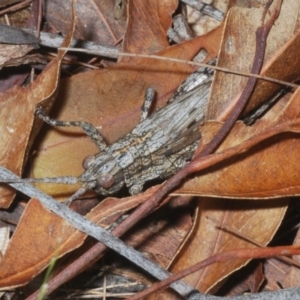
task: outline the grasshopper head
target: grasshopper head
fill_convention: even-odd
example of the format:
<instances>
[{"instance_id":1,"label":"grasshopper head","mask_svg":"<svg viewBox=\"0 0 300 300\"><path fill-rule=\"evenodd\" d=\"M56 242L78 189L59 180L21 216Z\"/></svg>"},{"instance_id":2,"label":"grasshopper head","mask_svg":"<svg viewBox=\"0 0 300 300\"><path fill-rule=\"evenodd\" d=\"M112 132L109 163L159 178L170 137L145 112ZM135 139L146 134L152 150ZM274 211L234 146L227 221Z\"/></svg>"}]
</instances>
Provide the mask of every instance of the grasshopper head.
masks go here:
<instances>
[{"instance_id":1,"label":"grasshopper head","mask_svg":"<svg viewBox=\"0 0 300 300\"><path fill-rule=\"evenodd\" d=\"M120 190L124 185L124 177L122 169L120 168L115 159L111 155L104 151L103 151L93 156L89 156L85 158L83 162L83 166L86 171L80 176L80 181L90 186L98 193L104 195L108 195L113 194Z\"/></svg>"}]
</instances>

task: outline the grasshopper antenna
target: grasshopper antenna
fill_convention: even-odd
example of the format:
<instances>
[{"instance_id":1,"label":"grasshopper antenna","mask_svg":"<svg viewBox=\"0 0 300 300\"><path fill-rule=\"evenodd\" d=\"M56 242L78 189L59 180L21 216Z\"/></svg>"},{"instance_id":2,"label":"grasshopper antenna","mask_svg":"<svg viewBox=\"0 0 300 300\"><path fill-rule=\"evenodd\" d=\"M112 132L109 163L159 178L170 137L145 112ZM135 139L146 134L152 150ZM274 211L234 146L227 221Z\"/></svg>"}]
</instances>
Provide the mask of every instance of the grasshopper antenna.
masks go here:
<instances>
[{"instance_id":1,"label":"grasshopper antenna","mask_svg":"<svg viewBox=\"0 0 300 300\"><path fill-rule=\"evenodd\" d=\"M52 177L38 178L30 178L20 179L8 178L2 179L1 178L0 183L25 183L23 182L30 183L49 183L70 184L75 184L82 181L77 177L73 176L63 176L61 177L56 177L50 178ZM96 183L87 183L86 185L82 187L73 194L73 195L63 202L66 206L67 205L71 204L74 200L78 198L86 192L94 187Z\"/></svg>"},{"instance_id":2,"label":"grasshopper antenna","mask_svg":"<svg viewBox=\"0 0 300 300\"><path fill-rule=\"evenodd\" d=\"M80 182L79 178L74 176L63 176L61 177L57 177L33 178L16 179L10 178L1 179L0 182L1 183L25 183L23 182L30 183L51 183L70 184L75 184L79 182Z\"/></svg>"}]
</instances>

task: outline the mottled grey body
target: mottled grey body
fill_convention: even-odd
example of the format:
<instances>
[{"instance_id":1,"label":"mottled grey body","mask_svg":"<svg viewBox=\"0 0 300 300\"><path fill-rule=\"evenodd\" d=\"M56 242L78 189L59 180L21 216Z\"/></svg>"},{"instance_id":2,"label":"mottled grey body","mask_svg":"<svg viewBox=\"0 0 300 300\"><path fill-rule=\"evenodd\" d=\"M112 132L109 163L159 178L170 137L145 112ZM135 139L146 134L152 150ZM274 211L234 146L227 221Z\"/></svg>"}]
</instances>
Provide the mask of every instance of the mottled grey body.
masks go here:
<instances>
[{"instance_id":1,"label":"mottled grey body","mask_svg":"<svg viewBox=\"0 0 300 300\"><path fill-rule=\"evenodd\" d=\"M94 177L92 174L102 174L107 173L112 174L115 178L114 184L108 190L100 186L96 186L96 192L103 194L112 194L119 190L125 183L131 194L137 194L142 190L144 183L150 180L158 178L167 178L181 168L191 159L200 138L199 125L204 116L211 80L211 74L207 76L202 84L191 91L182 95L180 99L173 102L158 110L135 127L132 132L126 135L118 141L104 149L101 153L97 154L93 162L88 167L86 172L80 177L80 181L84 182ZM111 155L110 159L107 155ZM121 173L123 173L123 179Z\"/></svg>"}]
</instances>

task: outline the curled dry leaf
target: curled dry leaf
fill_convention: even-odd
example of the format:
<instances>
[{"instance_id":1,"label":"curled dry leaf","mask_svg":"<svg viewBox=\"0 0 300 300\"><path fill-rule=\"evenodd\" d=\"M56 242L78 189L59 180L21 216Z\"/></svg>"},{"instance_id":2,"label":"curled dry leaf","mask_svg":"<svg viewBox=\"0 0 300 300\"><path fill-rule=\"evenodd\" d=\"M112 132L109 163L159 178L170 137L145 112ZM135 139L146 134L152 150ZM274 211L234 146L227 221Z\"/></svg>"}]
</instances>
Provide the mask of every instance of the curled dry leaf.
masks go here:
<instances>
[{"instance_id":1,"label":"curled dry leaf","mask_svg":"<svg viewBox=\"0 0 300 300\"><path fill-rule=\"evenodd\" d=\"M57 56L45 69L37 78L36 80L26 87L15 87L5 92L0 94L0 116L1 122L0 126L1 138L1 149L0 164L6 167L18 175L21 174L26 156L26 151L30 146L41 124L39 120L34 120L34 113L37 105L42 105L49 110L53 104L57 91L61 61L66 51L59 51ZM5 187L0 190L1 196L0 203L0 207L7 208L10 204L15 193ZM62 46L68 47L72 37L72 31L71 29Z\"/></svg>"},{"instance_id":2,"label":"curled dry leaf","mask_svg":"<svg viewBox=\"0 0 300 300\"><path fill-rule=\"evenodd\" d=\"M47 267L51 259L56 256L60 257L69 252L81 246L87 235L76 229L63 219L48 210L36 199L32 199L27 205L16 230L1 263L0 272L0 289L2 290L26 284L35 276ZM153 191L151 190L146 193L137 196L126 198L122 201L115 198L108 198L102 202L89 213L85 217L105 228L113 223L119 216L143 202ZM19 258L16 264L16 257Z\"/></svg>"},{"instance_id":3,"label":"curled dry leaf","mask_svg":"<svg viewBox=\"0 0 300 300\"><path fill-rule=\"evenodd\" d=\"M119 17L116 21L113 14L115 1L105 0L75 0L75 10L77 18L76 27L74 37L79 39L92 41L115 46L123 37L126 26L126 7L124 10L124 15ZM67 33L71 23L69 17L72 10L72 0L64 1L59 1L53 0L51 1L45 1L44 6L44 14L45 18L58 32ZM124 5L126 5L126 1L124 1Z\"/></svg>"},{"instance_id":4,"label":"curled dry leaf","mask_svg":"<svg viewBox=\"0 0 300 300\"><path fill-rule=\"evenodd\" d=\"M300 187L297 179L297 175L299 171L299 164L298 155L300 145L298 135L292 132L274 136L252 148L246 151L242 151L239 149L236 155L210 167L193 179L186 182L176 193L187 195L207 195L215 197L221 197L241 199L259 199L263 198L270 199L298 195L300 192ZM239 144L241 148L243 143L250 139L255 140L268 129L276 128L278 124L282 126L284 133L284 123L290 121L297 120L300 115L299 109L300 95L300 91L297 90L285 108L275 121L264 121L263 119L251 127L247 127L242 123L237 123L234 127L229 135L218 150L219 154L229 148ZM220 125L213 123L209 123L203 127L203 134L205 137L205 131L214 131L213 127L219 127ZM285 131L292 131L288 126ZM297 131L297 125L293 130Z\"/></svg>"},{"instance_id":5,"label":"curled dry leaf","mask_svg":"<svg viewBox=\"0 0 300 300\"><path fill-rule=\"evenodd\" d=\"M261 75L290 82L296 81L299 78L300 60L298 52L300 42L299 19L299 13L300 1L285 0L281 7L280 14L268 37L265 57ZM250 72L252 64L255 46L255 30L256 26L260 21L261 14L251 13L251 10L243 8L236 7L229 12L232 17L228 16L225 29L221 50L219 56L219 66L228 68L235 71L239 71ZM237 100L237 96L241 91L248 77L244 77L237 75L217 72L212 87L212 91L207 111L206 120L224 120L228 111ZM259 80L246 109L248 111L256 107L280 90L283 86L266 81Z\"/></svg>"},{"instance_id":6,"label":"curled dry leaf","mask_svg":"<svg viewBox=\"0 0 300 300\"><path fill-rule=\"evenodd\" d=\"M141 1L135 2L133 1L129 3L129 12L126 33L123 44L123 48L124 52L143 54L150 54L158 52L169 46L166 33L168 29L172 26L172 15L176 9L178 4L177 0L164 1L155 0L151 1ZM122 58L121 61L127 61L127 58Z\"/></svg>"}]
</instances>

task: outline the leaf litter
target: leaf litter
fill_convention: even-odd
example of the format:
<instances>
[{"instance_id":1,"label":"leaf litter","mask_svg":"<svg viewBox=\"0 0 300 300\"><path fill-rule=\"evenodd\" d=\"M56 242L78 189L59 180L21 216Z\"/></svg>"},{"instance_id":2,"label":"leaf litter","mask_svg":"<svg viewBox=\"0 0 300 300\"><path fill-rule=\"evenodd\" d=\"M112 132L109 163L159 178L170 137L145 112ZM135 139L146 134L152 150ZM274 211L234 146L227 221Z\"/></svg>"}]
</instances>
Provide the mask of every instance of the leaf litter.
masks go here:
<instances>
[{"instance_id":1,"label":"leaf litter","mask_svg":"<svg viewBox=\"0 0 300 300\"><path fill-rule=\"evenodd\" d=\"M276 229L279 225L282 219L285 209L285 200L280 203L280 200L272 200L269 205L266 206L265 211L258 203L257 206L257 210L253 209L254 205L253 202L249 203L249 207L248 209L246 204L244 207L244 205L246 201L243 201L243 204L240 204L236 203L237 207L235 210L234 206L235 208L235 202L233 201L228 200L216 199L212 201L211 199L207 200L207 202L209 209L205 208L206 207L205 203L205 199L201 199L201 203L199 207L200 207L200 216L201 214L200 220L203 220L203 215L204 217L206 210L208 213L222 211L220 215L220 218L224 223L228 217L228 220L233 219L240 220L239 221L241 225L245 223L243 222L245 222L243 218L239 219L240 216L246 215L247 221L248 224L249 222L249 226L255 227L253 228L261 227L262 231L264 229L261 225L262 222L266 213L267 212L271 212L269 211L274 210L275 213L272 219L274 218L274 221L270 220L270 224L268 221L268 227L273 222L273 229L270 230L269 237L264 237L265 239L265 243L267 243L276 230ZM115 134L108 131L106 131L110 133L105 133L105 127L108 127L111 123L112 125L112 121L109 121L109 117L112 120L116 120L117 116L120 116L120 111L125 115L130 116L126 118L132 120L132 118L130 112L135 110L136 112L135 111L136 116L137 116L139 112L138 108L140 107L142 100L142 94L141 90L146 87L148 83L146 82L152 82L153 85L153 78L158 75L156 74L152 71L150 75L148 75L150 70L146 69L142 64L142 73L145 77L147 79L148 77L148 80L143 79L142 82L141 87L138 87L136 92L133 95L131 99L135 100L139 98L139 103L135 103L130 106L130 101L128 101L129 108L126 101L126 105L128 108L128 112L123 113L123 110L118 111L117 109L114 116L110 114L114 111L113 107L109 107L108 104L101 104L99 111L105 111L111 112L107 115L109 115L108 120L107 122L100 122L103 120L98 120L99 124L100 125L104 124L103 126L104 130L104 134L105 134L107 138L108 136L111 138L110 142L114 141L115 140L119 137L118 134L121 136L126 132L127 132L131 129L130 128L134 127L134 124L129 125L129 127L124 128L124 132L120 131L119 132L117 128ZM140 70L135 72L137 73L127 78L131 79L124 83L120 83L119 77L125 77L123 76L119 75L105 75L109 77L107 80L112 85L108 85L108 90L109 94L113 94L114 104L114 106L116 102L116 98L121 103L123 99L119 96L117 95L124 95L124 85L125 87L125 92L126 90L126 85L129 85L131 89L133 85L130 85L130 82L135 81L140 75ZM213 244L217 242L216 241L223 241L221 240L224 239L225 243L226 246L227 244L231 246L236 247L236 241L235 239L233 243L233 237L229 235L231 234L226 234L221 230L218 231L214 229L216 232L216 237L212 237L211 242L206 239L210 236L205 232L204 230L201 237L193 240L196 240L197 249L199 249L199 245L197 245L197 241L201 241L206 240L207 245L208 244L213 243ZM241 181L238 181L235 183L229 180L232 180L246 174L246 172L240 173L237 171L238 176L229 177L228 180L229 183L220 183L219 187L220 186L227 187L228 185L229 189L233 185L232 189L238 194L238 197L243 198L242 194L243 195L247 194L247 187L249 191L253 186L250 184L244 187L246 191L246 192L240 190L241 185ZM162 89L159 84L160 80L162 80L163 79L158 80L158 83L156 83L156 87L158 90L158 92L162 94L161 99L159 98L162 102L168 97L164 96L171 93L168 91L172 91L179 83L183 78L185 76L176 76L181 78L176 80L173 84L173 80L169 80L171 81L173 85L166 88L167 89ZM210 272L207 271L213 279L207 280L210 282L203 284L205 283L202 283L204 286L200 288L201 284L199 286L195 285L199 288L202 289L207 289L211 288L216 281L216 278L219 276L218 271L211 271L210 269ZM239 141L235 143L237 144L245 139L246 139L245 132L244 130L248 130L247 129L242 130L240 129L234 129L236 131L235 135L233 130L232 136L237 140ZM87 77L86 81L89 82L94 82L92 81L99 82L103 82L103 85L106 86L106 82L102 80L104 75L97 77L93 74L90 75L86 75ZM77 95L83 95L85 96L74 97L77 98L83 98L83 99L92 94L92 92L91 92L86 89L86 86L84 90L84 83L83 86L83 88L82 86L83 91L78 90L74 90L74 95L77 91ZM200 259L198 253L195 255L191 255L195 253L195 251L190 253L193 253L189 255L183 251L178 255L180 255L182 260L183 260L188 257L192 257L196 260L194 261L199 261ZM125 74L127 75L126 71L124 71L128 66L132 68L132 65L129 64L129 62L127 66L124 62L122 63L126 65L120 65L120 68L116 67L116 74L120 73ZM80 74L79 73L78 78L77 82L74 78L74 84L75 86L79 84L79 82L82 82L82 78L84 78L84 74ZM217 197L223 197L220 187L219 190L212 193L212 196ZM263 181L257 175L261 173L254 169L254 173L255 175L251 175L253 179L256 175L257 181L255 182L259 182ZM283 152L287 149L294 148L297 139L294 139L294 142L286 148L282 148L281 152ZM209 129L204 129L203 134L205 137L206 132L210 133L210 131L214 131L209 127L210 125L205 125ZM211 182L219 182L219 179L216 175L211 177ZM270 149L270 153L277 152L278 148L278 146L276 146L277 142L276 140L276 144L274 143L275 150ZM114 94L115 89L114 91L115 86L117 86L120 84L120 91ZM66 116L61 115L63 116L58 115L59 120L60 119L71 119ZM184 53L185 57L186 58L191 57L194 55L192 53L188 54ZM256 224L259 224L259 226L251 225L251 220L255 220ZM248 165L247 167L249 170L253 169L253 163ZM51 228L47 222L46 220L45 225L42 226L45 228ZM191 68L189 66L184 72L186 73L191 72ZM196 195L201 194L201 190L200 188L196 190ZM183 53L187 49L182 46L183 48L179 50L178 49L179 54L182 50ZM197 228L197 233L201 234L201 230L203 227L199 228ZM262 216L261 219L262 221L258 221L260 220L257 216L260 212ZM281 183L285 184L286 183L282 180L278 180L277 184ZM204 177L201 174L201 177L196 177L196 180L200 180ZM69 153L64 151L67 151L63 149L60 153L60 157L61 155L63 153ZM120 119L119 124L122 123L123 124L124 117ZM196 185L192 183L191 185L193 189L196 189ZM68 83L72 87L72 83L67 82L67 84L63 84L64 88ZM276 169L272 170L274 175L275 172L280 172ZM137 59L130 63L136 64L136 61L140 61ZM225 274L227 275L232 271L226 271L225 269ZM36 211L34 212L39 212L39 209L36 208L32 210ZM69 90L65 91L63 90L62 94L63 93L69 93ZM35 175L37 175L35 169L33 172L36 177L40 177ZM100 73L104 73L106 74L110 72L108 71L100 72ZM76 145L76 148L83 148L85 147L80 147L80 145ZM295 113L294 109L293 108L290 112L291 113ZM231 166L227 168L227 171L232 168L232 164ZM273 196L270 193L270 198L274 198L274 193ZM202 276L198 277L199 282L202 282L200 277ZM228 146L232 146L233 144L229 142ZM233 218L233 217L236 210L237 215ZM98 118L96 112L94 118ZM249 211L253 211L253 215L251 215ZM249 178L242 182L246 182L250 179ZM241 209L244 213L239 214ZM111 79L111 77L115 77L114 76L117 78L115 79ZM57 83L57 76L54 82ZM290 116L285 115L283 116L290 118ZM58 175L56 174L62 175L61 173L57 173L54 175ZM271 183L273 178L269 178ZM275 181L274 186L278 186ZM240 227L240 225L238 224L234 226ZM249 235L249 231L244 234ZM114 88L111 83L112 81L114 84ZM192 50L191 52L196 52L196 50ZM226 143L223 148L226 149ZM225 249L221 246L220 246L220 249ZM161 69L165 68L164 64ZM55 142L54 141L54 145L59 143ZM211 204L213 208L212 209L210 205L208 205L209 204ZM267 227L264 231L268 231ZM184 260L184 264L186 267L186 263ZM290 155L285 156L290 158ZM258 160L262 157L258 157L257 161ZM144 64L148 67L149 67L146 63ZM295 114L292 116L296 118ZM286 141L284 141L280 143L282 144ZM243 167L238 167L244 169L244 165ZM216 207L212 204L214 203L215 203ZM222 245L222 242L220 242L220 244L218 245ZM205 252L204 248L203 250L203 254ZM103 93L104 95L104 92L100 92L100 94ZM201 188L202 188L203 185L201 183ZM46 264L42 267L45 268ZM129 72L133 72L130 69ZM89 72L85 74L89 74L91 72ZM72 92L70 96L73 96ZM252 131L255 131L254 127ZM65 142L61 142L62 145ZM74 150L74 145L72 145L72 146ZM269 156L269 154L267 155L263 155L265 156ZM297 157L295 154L293 157ZM272 162L272 159L270 159L270 162ZM283 172L283 178L285 174ZM293 191L291 191L291 194L293 194ZM261 194L259 194L259 197L261 197ZM233 195L229 195L230 198ZM7 204L4 204L4 208ZM25 213L29 215L29 212ZM253 233L254 235L255 233L255 229ZM256 126L258 127L259 122ZM133 53L135 49L133 48ZM94 147L95 150L92 151L97 151ZM150 65L150 62L147 64ZM93 88L90 89L93 91ZM90 106L92 106L93 107L92 103ZM75 106L77 105L72 105L73 106L77 107ZM250 129L249 129L250 132L252 130ZM247 214L250 214L250 215L247 216ZM188 249L191 246L189 245ZM212 253L216 253L214 252L209 252ZM105 126L105 124L109 124L107 125ZM264 126L267 124L263 124ZM81 160L77 160L75 161L79 161ZM139 50L141 51L140 47ZM262 122L259 123L263 123L263 120ZM230 137L229 135L228 140ZM107 102L110 103L110 101ZM83 118L82 115L81 118ZM259 125L262 126L262 124ZM287 182L289 182L288 179ZM269 189L272 190L272 188ZM281 189L284 190L284 188ZM248 198L247 195L246 198ZM33 223L32 226L34 226ZM46 254L49 255L49 253ZM226 177L225 175L224 178ZM217 180L215 179L218 178ZM220 207L217 206L219 205ZM192 246L191 249L192 251Z\"/></svg>"}]
</instances>

